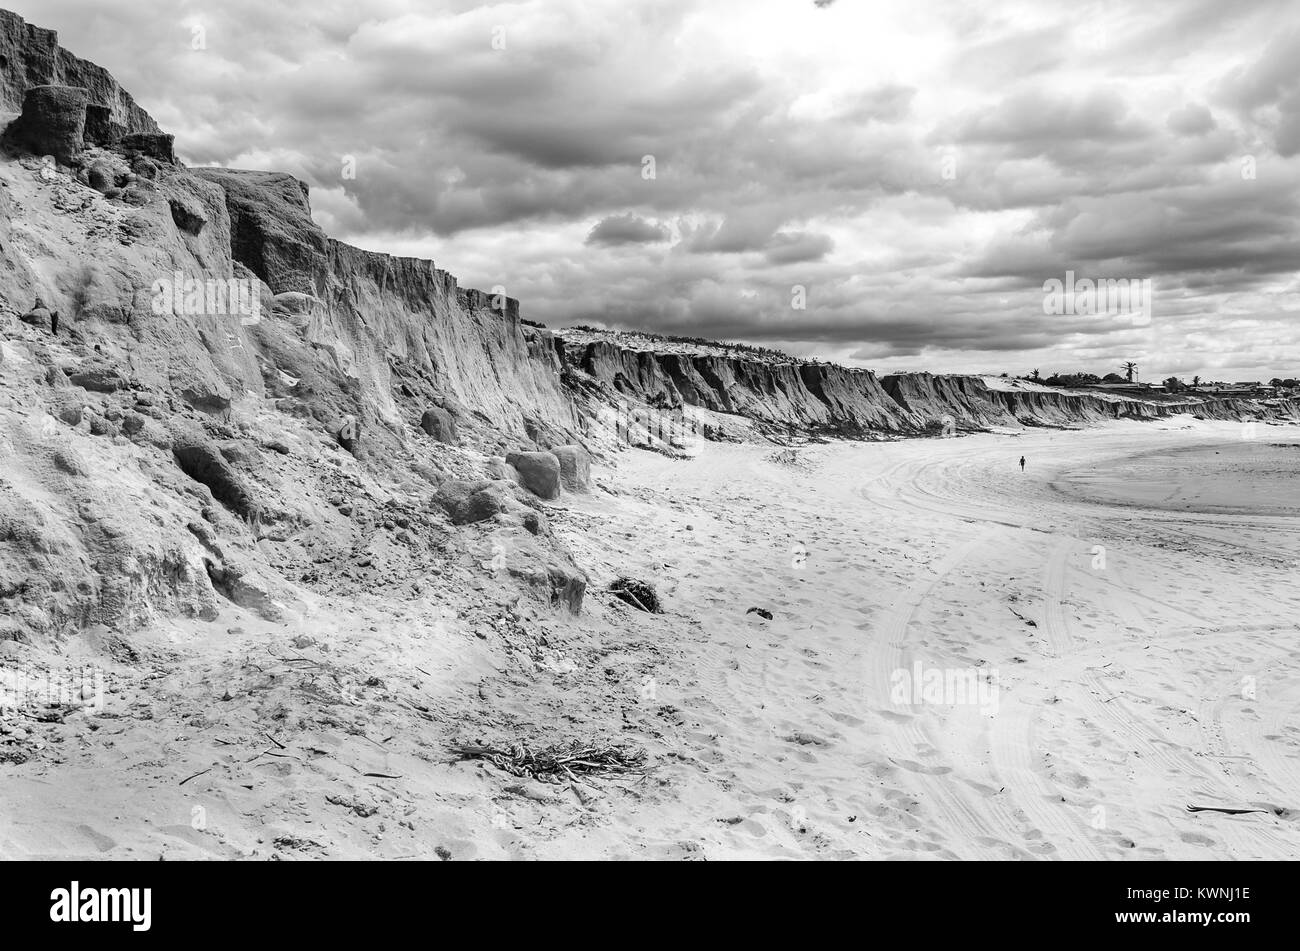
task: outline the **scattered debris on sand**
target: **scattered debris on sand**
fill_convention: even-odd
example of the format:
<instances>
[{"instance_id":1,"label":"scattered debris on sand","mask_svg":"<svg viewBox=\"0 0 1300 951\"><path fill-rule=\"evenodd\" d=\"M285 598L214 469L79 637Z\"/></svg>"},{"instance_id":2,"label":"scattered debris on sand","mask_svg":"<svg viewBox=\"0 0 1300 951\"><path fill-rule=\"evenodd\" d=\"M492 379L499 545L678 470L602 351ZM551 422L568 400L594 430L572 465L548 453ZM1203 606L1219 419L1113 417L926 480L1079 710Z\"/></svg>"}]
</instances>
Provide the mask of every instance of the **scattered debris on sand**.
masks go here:
<instances>
[{"instance_id":1,"label":"scattered debris on sand","mask_svg":"<svg viewBox=\"0 0 1300 951\"><path fill-rule=\"evenodd\" d=\"M654 614L662 613L662 604L653 586L648 583L627 577L620 577L610 584L609 590L617 597L641 611Z\"/></svg>"},{"instance_id":2,"label":"scattered debris on sand","mask_svg":"<svg viewBox=\"0 0 1300 951\"><path fill-rule=\"evenodd\" d=\"M643 749L571 741L570 743L533 749L521 744L504 747L470 744L457 746L453 750L458 760L481 760L489 762L512 775L544 782L558 783L567 780L577 781L578 776L596 776L604 774L642 772L646 768L647 756Z\"/></svg>"}]
</instances>

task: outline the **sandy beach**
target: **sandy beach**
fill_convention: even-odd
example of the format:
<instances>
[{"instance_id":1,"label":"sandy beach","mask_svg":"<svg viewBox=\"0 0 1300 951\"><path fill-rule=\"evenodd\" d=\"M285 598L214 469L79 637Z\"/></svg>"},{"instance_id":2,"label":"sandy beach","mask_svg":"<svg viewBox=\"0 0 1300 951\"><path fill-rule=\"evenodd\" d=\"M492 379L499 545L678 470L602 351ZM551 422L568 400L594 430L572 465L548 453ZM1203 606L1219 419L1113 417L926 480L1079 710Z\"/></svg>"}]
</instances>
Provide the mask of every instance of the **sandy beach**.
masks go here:
<instances>
[{"instance_id":1,"label":"sandy beach","mask_svg":"<svg viewBox=\"0 0 1300 951\"><path fill-rule=\"evenodd\" d=\"M122 667L108 694L108 716L46 725L52 759L7 780L6 808L0 812L0 853L15 857L761 858L1278 859L1300 856L1299 598L1293 588L1300 537L1275 469L1300 456L1290 429L1264 426L1249 439L1236 424L1175 419L1086 430L806 446L794 463L777 461L770 446L709 444L690 461L630 450L594 472L599 491L555 505L551 522L594 581L583 616L559 626L534 618L493 581L486 532L483 563L469 566L483 610L427 599L401 608L363 597L338 605L322 599L284 623L183 621L144 633L135 643L158 663ZM445 753L452 740L483 735L522 738L606 737L645 748L652 764L645 777L560 786L521 781L483 763L454 762ZM598 590L623 573L654 581L667 610L646 615ZM1181 456L1194 460L1175 498L1152 499L1132 473Z\"/></svg>"},{"instance_id":2,"label":"sandy beach","mask_svg":"<svg viewBox=\"0 0 1300 951\"><path fill-rule=\"evenodd\" d=\"M1183 423L1110 429L812 449L804 472L773 465L751 448L717 447L692 465L640 463L625 474L648 490L675 493L685 511L667 518L647 508L627 527L672 577L671 601L696 606L705 638L683 647L695 676L676 681L663 672L661 698L681 708L700 775L683 774L721 824L706 838L709 854L1090 858L1284 858L1300 848L1291 795L1297 766L1295 633L1300 612L1290 583L1300 551L1295 522L1272 515L1179 513L1071 499L1055 488L1063 474L1162 447L1218 445L1236 464L1221 475L1242 486L1241 457L1295 436L1273 429L1248 442L1232 424ZM893 702L897 675L918 665L943 671L993 670L997 677L996 714L975 703ZM1188 805L1263 810L1239 816L1186 811ZM751 604L772 610L772 623L738 618Z\"/></svg>"}]
</instances>

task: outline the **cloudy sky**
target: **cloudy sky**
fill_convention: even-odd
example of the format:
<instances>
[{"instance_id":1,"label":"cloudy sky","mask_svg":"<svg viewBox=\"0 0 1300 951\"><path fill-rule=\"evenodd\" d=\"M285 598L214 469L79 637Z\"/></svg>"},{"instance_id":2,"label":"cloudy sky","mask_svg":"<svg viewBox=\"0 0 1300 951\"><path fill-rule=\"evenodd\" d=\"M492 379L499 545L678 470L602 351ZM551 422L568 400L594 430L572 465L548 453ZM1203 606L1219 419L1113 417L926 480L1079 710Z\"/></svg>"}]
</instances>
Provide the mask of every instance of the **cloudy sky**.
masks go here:
<instances>
[{"instance_id":1,"label":"cloudy sky","mask_svg":"<svg viewBox=\"0 0 1300 951\"><path fill-rule=\"evenodd\" d=\"M1133 358L1147 380L1174 374L1228 380L1300 373L1300 4L1293 0L980 0L554 0L488 5L430 0L225 0L203 3L150 0L4 0L30 21L59 30L63 45L108 67L169 132L187 162L291 171L311 183L316 220L333 235L366 248L432 258L469 286L504 285L529 317L554 325L591 323L749 341L876 368L953 371L1110 370ZM1124 314L1045 314L1043 283L1070 270L1079 278L1151 280L1151 319Z\"/></svg>"}]
</instances>

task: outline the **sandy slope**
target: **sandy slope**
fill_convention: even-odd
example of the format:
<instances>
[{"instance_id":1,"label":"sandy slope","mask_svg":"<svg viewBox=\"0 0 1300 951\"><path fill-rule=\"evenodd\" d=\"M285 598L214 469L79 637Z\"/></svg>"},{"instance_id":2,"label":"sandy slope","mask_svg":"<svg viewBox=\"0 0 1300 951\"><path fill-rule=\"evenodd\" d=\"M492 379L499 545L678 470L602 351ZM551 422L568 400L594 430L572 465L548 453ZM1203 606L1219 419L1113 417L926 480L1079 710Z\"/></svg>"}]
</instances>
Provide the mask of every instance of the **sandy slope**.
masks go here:
<instances>
[{"instance_id":1,"label":"sandy slope","mask_svg":"<svg viewBox=\"0 0 1300 951\"><path fill-rule=\"evenodd\" d=\"M342 606L323 601L280 626L235 616L156 631L135 643L143 658L120 666L106 717L46 725L44 755L22 766L1 765L0 855L223 857L1110 858L1285 858L1300 855L1300 644L1300 601L1291 584L1300 555L1294 518L1108 506L1072 495L1070 474L1142 451L1240 441L1239 425L1174 420L1093 430L808 447L799 466L778 464L759 446L710 445L692 462L632 451L598 476L609 491L567 500L551 519L597 586L624 572L656 580L669 613L650 617L594 592L580 621L556 624L513 603L486 563L464 569L473 596L457 603L444 594L399 606L362 598ZM590 790L523 782L485 765L448 762L452 739L484 736L548 741L600 735L645 746L655 765L644 780L599 781ZM997 671L997 692L971 697L897 695L898 671ZM1240 816L1185 811L1187 804L1265 810ZM1261 427L1260 440L1298 441L1292 429Z\"/></svg>"}]
</instances>

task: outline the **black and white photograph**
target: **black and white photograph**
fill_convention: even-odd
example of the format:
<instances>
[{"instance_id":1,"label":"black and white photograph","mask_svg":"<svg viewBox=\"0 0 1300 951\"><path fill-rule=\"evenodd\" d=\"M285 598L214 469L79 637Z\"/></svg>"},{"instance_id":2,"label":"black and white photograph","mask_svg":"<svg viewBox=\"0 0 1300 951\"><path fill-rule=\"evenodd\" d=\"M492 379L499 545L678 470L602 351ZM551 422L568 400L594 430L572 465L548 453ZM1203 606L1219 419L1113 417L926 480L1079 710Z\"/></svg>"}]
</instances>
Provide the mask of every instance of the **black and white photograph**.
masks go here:
<instances>
[{"instance_id":1,"label":"black and white photograph","mask_svg":"<svg viewBox=\"0 0 1300 951\"><path fill-rule=\"evenodd\" d=\"M1229 941L1251 917L1245 872L1173 873L1176 863L1268 863L1300 858L1300 16L1295 0L519 0L0 0L0 860L106 868L284 862L323 866L474 862L1056 863L1153 863L1092 904L1099 917L1222 898L1206 929ZM58 923L145 922L148 913L86 870L33 912Z\"/></svg>"}]
</instances>

